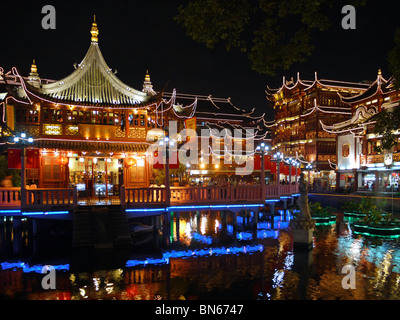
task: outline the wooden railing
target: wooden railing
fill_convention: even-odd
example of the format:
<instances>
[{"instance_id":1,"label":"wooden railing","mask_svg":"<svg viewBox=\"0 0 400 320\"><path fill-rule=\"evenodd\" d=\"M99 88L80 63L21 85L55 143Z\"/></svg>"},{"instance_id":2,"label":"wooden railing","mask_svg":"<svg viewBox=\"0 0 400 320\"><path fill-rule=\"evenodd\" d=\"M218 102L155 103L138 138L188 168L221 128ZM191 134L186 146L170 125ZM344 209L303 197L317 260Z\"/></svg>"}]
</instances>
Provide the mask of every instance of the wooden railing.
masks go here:
<instances>
[{"instance_id":1,"label":"wooden railing","mask_svg":"<svg viewBox=\"0 0 400 320\"><path fill-rule=\"evenodd\" d=\"M120 198L121 204L125 204L129 206L133 204L165 204L166 200L166 188L127 188L121 187Z\"/></svg>"},{"instance_id":2,"label":"wooden railing","mask_svg":"<svg viewBox=\"0 0 400 320\"><path fill-rule=\"evenodd\" d=\"M0 207L20 207L21 203L21 199L20 188L0 188Z\"/></svg>"},{"instance_id":3,"label":"wooden railing","mask_svg":"<svg viewBox=\"0 0 400 320\"><path fill-rule=\"evenodd\" d=\"M215 203L253 202L261 201L261 187L256 186L236 187L231 186L227 187L193 187L189 188L181 187L171 187L171 204L188 203Z\"/></svg>"},{"instance_id":4,"label":"wooden railing","mask_svg":"<svg viewBox=\"0 0 400 320\"><path fill-rule=\"evenodd\" d=\"M27 204L27 208L32 208L55 207L63 207L74 206L74 189L27 189L26 191L27 195L26 200Z\"/></svg>"},{"instance_id":5,"label":"wooden railing","mask_svg":"<svg viewBox=\"0 0 400 320\"><path fill-rule=\"evenodd\" d=\"M170 190L171 195L170 200L170 205L191 204L204 204L221 203L225 204L244 203L261 203L266 199L277 199L281 196L289 196L298 193L298 185L270 185L265 187L265 193L263 197L262 192L261 186L240 186L236 187L232 186L220 187L171 187ZM125 192L125 205L130 206L141 205L145 204L149 205L166 204L166 192L164 188L126 188ZM121 204L124 203L121 197Z\"/></svg>"},{"instance_id":6,"label":"wooden railing","mask_svg":"<svg viewBox=\"0 0 400 320\"><path fill-rule=\"evenodd\" d=\"M74 193L74 189L26 189L26 204L22 206L25 210L25 207L31 211L33 211L37 209L41 209L50 207L54 208L61 207L67 208L68 207L73 207L77 205L77 197ZM21 208L21 190L20 188L0 188L0 207L10 207Z\"/></svg>"}]
</instances>

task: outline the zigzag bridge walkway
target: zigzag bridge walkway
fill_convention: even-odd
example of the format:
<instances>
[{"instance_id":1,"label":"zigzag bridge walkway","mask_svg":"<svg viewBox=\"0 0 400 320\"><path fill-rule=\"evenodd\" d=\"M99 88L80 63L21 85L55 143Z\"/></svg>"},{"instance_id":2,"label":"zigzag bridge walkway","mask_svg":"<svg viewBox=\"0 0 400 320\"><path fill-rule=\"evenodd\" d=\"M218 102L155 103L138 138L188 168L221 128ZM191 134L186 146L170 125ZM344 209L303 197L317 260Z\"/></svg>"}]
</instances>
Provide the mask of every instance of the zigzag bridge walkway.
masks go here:
<instances>
[{"instance_id":1,"label":"zigzag bridge walkway","mask_svg":"<svg viewBox=\"0 0 400 320\"><path fill-rule=\"evenodd\" d=\"M159 215L169 211L214 210L234 210L244 208L260 208L268 204L272 205L279 201L283 201L286 207L286 200L298 196L298 184L291 185L268 185L264 187L260 186L237 186L215 187L172 187L168 189L160 187L138 188L127 188L121 186L119 196L111 196L106 198L90 197L80 197L76 188L58 189L27 189L22 192L20 188L0 188L0 216L27 216L47 218L57 215L61 218L67 219L80 209L87 207L102 206L120 207L121 212L126 212L128 217L152 215Z\"/></svg>"}]
</instances>

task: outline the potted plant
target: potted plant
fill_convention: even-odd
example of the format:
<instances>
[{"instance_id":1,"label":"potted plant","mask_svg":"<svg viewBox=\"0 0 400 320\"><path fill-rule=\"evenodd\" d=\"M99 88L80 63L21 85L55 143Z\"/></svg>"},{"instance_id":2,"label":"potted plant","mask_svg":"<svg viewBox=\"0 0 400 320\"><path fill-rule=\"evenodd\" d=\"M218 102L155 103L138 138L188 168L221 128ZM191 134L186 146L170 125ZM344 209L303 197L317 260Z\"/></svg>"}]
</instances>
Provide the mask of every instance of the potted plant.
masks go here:
<instances>
[{"instance_id":1,"label":"potted plant","mask_svg":"<svg viewBox=\"0 0 400 320\"><path fill-rule=\"evenodd\" d=\"M368 196L363 198L359 203L354 200L349 200L343 205L344 215L347 220L351 222L365 217L373 210L384 207L387 202L383 199L375 200ZM387 214L383 212L382 214Z\"/></svg>"},{"instance_id":2,"label":"potted plant","mask_svg":"<svg viewBox=\"0 0 400 320\"><path fill-rule=\"evenodd\" d=\"M316 225L328 224L332 223L336 221L336 215L333 214L333 208L328 206L329 207L323 207L319 202L313 203L309 203L309 207L311 216L314 221L315 219Z\"/></svg>"},{"instance_id":3,"label":"potted plant","mask_svg":"<svg viewBox=\"0 0 400 320\"><path fill-rule=\"evenodd\" d=\"M353 224L353 228L355 233L367 235L371 236L386 237L396 238L400 237L400 221L393 218L392 214L385 213L383 210L376 205L372 205L365 217L357 221Z\"/></svg>"},{"instance_id":4,"label":"potted plant","mask_svg":"<svg viewBox=\"0 0 400 320\"><path fill-rule=\"evenodd\" d=\"M359 218L361 213L360 212L360 203L352 199L347 201L346 201L342 207L342 208L344 212L344 217L349 218Z\"/></svg>"}]
</instances>

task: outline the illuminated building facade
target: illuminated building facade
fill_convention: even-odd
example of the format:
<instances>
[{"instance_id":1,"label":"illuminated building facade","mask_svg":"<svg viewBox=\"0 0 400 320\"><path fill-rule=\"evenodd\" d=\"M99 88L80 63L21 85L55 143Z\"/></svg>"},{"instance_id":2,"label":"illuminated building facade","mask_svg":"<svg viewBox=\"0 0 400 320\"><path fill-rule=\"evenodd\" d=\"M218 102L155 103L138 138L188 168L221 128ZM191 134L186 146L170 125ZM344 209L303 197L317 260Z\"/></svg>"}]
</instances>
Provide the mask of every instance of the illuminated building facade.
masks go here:
<instances>
[{"instance_id":1,"label":"illuminated building facade","mask_svg":"<svg viewBox=\"0 0 400 320\"><path fill-rule=\"evenodd\" d=\"M76 185L79 192L90 196L106 196L118 193L119 187L123 185L128 188L147 187L152 183L152 174L154 167L154 154L148 152L149 145L164 138L171 121L176 121L178 133L185 128L187 119L194 119L194 129L206 128L208 123L221 120L239 126L257 126L256 122L262 118L249 117L255 111L247 112L234 106L229 99L219 99L208 97L172 93L158 92L154 90L149 73L146 73L142 91L135 89L120 81L104 59L99 46L99 30L94 20L91 30L91 45L81 63L75 65L75 70L65 78L55 81L41 78L34 60L29 76L21 76L16 67L7 72L0 68L0 83L1 89L0 102L2 106L2 147L8 152L9 168L21 168L21 145L12 139L23 134L32 138L32 143L27 144L26 183L41 188L70 188ZM211 172L219 169L210 167Z\"/></svg>"},{"instance_id":2,"label":"illuminated building facade","mask_svg":"<svg viewBox=\"0 0 400 320\"><path fill-rule=\"evenodd\" d=\"M341 100L341 96L350 97L361 94L367 90L369 85L365 84L319 79L316 72L314 81L300 79L299 74L296 80L287 81L284 77L282 86L277 89L266 88L267 99L273 104L275 116L274 122L267 125L272 131L272 138L273 152L280 152L286 156L298 159L305 167L308 162L312 164L313 168L311 180L316 182L321 188L334 188L336 181L335 169L337 164L336 145L336 134L324 131L321 126L321 121L328 126L351 119L352 111L348 104Z\"/></svg>"},{"instance_id":3,"label":"illuminated building facade","mask_svg":"<svg viewBox=\"0 0 400 320\"><path fill-rule=\"evenodd\" d=\"M374 132L375 122L379 113L384 110L390 110L399 106L400 96L399 91L395 89L393 77L387 80L382 75L381 69L379 70L376 80L372 83L366 91L359 95L352 97L347 97L341 96L341 101L349 106L352 112L352 117L346 121L332 125L321 123L325 132L332 133L337 135L338 144L337 153L338 157L337 172L337 184L338 188L356 191L363 190L388 191L392 185L397 190L400 170L400 149L397 145L392 150L385 152L377 152L375 148L380 145L380 138Z\"/></svg>"}]
</instances>

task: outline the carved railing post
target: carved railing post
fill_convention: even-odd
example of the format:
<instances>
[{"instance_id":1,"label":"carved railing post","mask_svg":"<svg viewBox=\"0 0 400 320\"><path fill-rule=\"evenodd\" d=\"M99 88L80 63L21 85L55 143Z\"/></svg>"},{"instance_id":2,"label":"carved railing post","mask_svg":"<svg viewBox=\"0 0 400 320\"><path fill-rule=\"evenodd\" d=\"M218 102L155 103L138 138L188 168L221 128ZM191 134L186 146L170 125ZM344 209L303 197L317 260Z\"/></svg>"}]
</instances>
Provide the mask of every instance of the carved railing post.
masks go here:
<instances>
[{"instance_id":1,"label":"carved railing post","mask_svg":"<svg viewBox=\"0 0 400 320\"><path fill-rule=\"evenodd\" d=\"M126 194L125 187L123 184L120 188L120 201L121 207L125 207L126 205Z\"/></svg>"}]
</instances>

